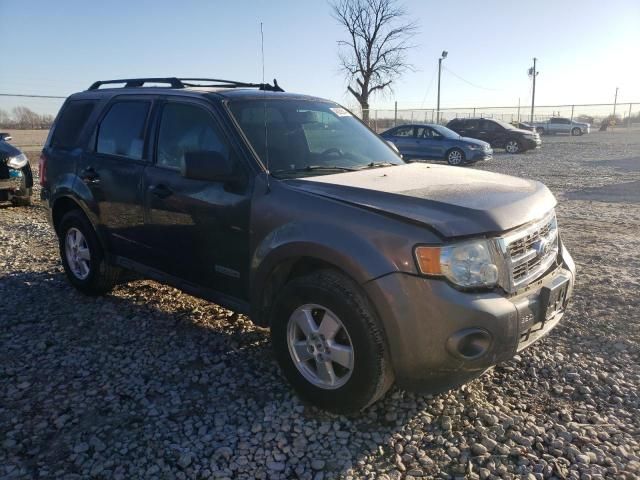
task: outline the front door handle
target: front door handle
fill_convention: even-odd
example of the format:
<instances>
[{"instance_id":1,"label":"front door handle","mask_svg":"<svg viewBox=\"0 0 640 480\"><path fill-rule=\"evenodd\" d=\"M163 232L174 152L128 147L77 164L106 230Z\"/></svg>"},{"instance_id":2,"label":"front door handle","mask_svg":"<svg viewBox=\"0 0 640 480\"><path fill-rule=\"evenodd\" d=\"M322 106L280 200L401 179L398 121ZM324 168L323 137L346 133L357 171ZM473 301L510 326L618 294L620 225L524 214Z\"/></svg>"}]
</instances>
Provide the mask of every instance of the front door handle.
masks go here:
<instances>
[{"instance_id":1,"label":"front door handle","mask_svg":"<svg viewBox=\"0 0 640 480\"><path fill-rule=\"evenodd\" d=\"M173 192L170 188L163 184L159 184L150 188L150 192L156 196L160 198L166 198L173 194Z\"/></svg>"},{"instance_id":2,"label":"front door handle","mask_svg":"<svg viewBox=\"0 0 640 480\"><path fill-rule=\"evenodd\" d=\"M83 181L87 184L97 184L100 180L100 176L92 166L87 166L82 172L81 177Z\"/></svg>"}]
</instances>

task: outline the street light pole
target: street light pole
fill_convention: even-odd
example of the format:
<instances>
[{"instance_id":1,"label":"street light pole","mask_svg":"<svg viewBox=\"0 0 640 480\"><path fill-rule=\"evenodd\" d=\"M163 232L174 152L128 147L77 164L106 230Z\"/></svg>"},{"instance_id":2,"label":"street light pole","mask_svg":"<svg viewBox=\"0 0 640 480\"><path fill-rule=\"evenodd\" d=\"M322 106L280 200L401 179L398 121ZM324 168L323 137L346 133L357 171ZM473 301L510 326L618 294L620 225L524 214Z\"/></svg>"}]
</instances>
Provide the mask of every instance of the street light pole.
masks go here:
<instances>
[{"instance_id":1,"label":"street light pole","mask_svg":"<svg viewBox=\"0 0 640 480\"><path fill-rule=\"evenodd\" d=\"M537 72L536 67L537 58L533 57L533 67L529 69L529 75L533 77L532 94L531 108L530 123L532 124L534 120L535 95L536 82L536 78L539 72Z\"/></svg>"},{"instance_id":2,"label":"street light pole","mask_svg":"<svg viewBox=\"0 0 640 480\"><path fill-rule=\"evenodd\" d=\"M446 58L448 54L448 52L447 51L443 51L441 56L438 61L438 77L437 100L437 108L436 123L439 123L440 119L440 94L441 76L442 60Z\"/></svg>"}]
</instances>

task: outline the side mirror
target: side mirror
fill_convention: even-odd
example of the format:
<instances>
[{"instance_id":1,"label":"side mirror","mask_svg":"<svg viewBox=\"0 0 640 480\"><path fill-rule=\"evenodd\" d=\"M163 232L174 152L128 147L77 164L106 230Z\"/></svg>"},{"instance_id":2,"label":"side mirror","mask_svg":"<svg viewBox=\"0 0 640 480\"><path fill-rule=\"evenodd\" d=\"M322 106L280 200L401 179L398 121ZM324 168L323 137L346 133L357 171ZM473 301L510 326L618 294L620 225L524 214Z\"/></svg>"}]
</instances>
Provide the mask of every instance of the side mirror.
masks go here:
<instances>
[{"instance_id":1,"label":"side mirror","mask_svg":"<svg viewBox=\"0 0 640 480\"><path fill-rule=\"evenodd\" d=\"M229 182L236 179L231 161L219 152L215 151L194 151L190 152L185 152L184 161L181 172L182 176L186 178L196 180Z\"/></svg>"}]
</instances>

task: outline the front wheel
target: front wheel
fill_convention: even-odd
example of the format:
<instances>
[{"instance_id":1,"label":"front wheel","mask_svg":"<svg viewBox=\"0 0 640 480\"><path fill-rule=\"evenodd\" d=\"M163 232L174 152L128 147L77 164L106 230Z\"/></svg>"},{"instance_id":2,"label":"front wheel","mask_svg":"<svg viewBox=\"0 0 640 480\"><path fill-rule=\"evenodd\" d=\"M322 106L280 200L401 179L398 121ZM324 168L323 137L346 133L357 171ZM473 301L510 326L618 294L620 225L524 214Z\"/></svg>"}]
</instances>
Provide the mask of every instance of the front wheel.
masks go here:
<instances>
[{"instance_id":1,"label":"front wheel","mask_svg":"<svg viewBox=\"0 0 640 480\"><path fill-rule=\"evenodd\" d=\"M582 130L580 128L576 127L575 127L571 130L571 134L574 136L578 136L582 135Z\"/></svg>"},{"instance_id":2,"label":"front wheel","mask_svg":"<svg viewBox=\"0 0 640 480\"><path fill-rule=\"evenodd\" d=\"M63 216L58 229L60 254L65 272L71 284L86 295L100 295L109 292L117 282L120 270L116 267L107 263L103 250L93 227L85 215L79 210L72 210Z\"/></svg>"},{"instance_id":3,"label":"front wheel","mask_svg":"<svg viewBox=\"0 0 640 480\"><path fill-rule=\"evenodd\" d=\"M506 152L513 154L519 153L523 150L518 140L513 139L506 141L505 148Z\"/></svg>"},{"instance_id":4,"label":"front wheel","mask_svg":"<svg viewBox=\"0 0 640 480\"><path fill-rule=\"evenodd\" d=\"M361 410L381 398L393 383L394 378L388 355L384 333L371 306L356 284L346 276L331 270L322 270L290 280L277 298L272 310L271 323L271 334L275 355L285 376L301 397L321 408L338 413L353 413Z\"/></svg>"},{"instance_id":5,"label":"front wheel","mask_svg":"<svg viewBox=\"0 0 640 480\"><path fill-rule=\"evenodd\" d=\"M460 149L454 148L447 153L446 159L449 165L455 166L459 166L465 162L465 156L464 152Z\"/></svg>"}]
</instances>

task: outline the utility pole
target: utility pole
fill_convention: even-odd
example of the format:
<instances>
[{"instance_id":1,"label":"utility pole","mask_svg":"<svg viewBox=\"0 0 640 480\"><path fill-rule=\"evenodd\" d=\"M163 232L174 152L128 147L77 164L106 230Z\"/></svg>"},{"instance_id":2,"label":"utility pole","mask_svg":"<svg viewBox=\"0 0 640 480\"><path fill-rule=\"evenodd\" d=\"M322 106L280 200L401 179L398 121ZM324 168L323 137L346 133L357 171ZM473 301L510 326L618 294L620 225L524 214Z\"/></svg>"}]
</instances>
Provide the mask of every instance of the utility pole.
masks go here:
<instances>
[{"instance_id":1,"label":"utility pole","mask_svg":"<svg viewBox=\"0 0 640 480\"><path fill-rule=\"evenodd\" d=\"M616 110L617 102L618 91L619 89L620 88L616 87L614 100L613 117L613 121L615 121Z\"/></svg>"},{"instance_id":2,"label":"utility pole","mask_svg":"<svg viewBox=\"0 0 640 480\"><path fill-rule=\"evenodd\" d=\"M440 119L440 94L441 76L442 60L446 58L448 54L448 52L447 51L443 51L441 56L438 61L438 77L437 100L437 108L436 123L439 123Z\"/></svg>"},{"instance_id":3,"label":"utility pole","mask_svg":"<svg viewBox=\"0 0 640 480\"><path fill-rule=\"evenodd\" d=\"M534 119L535 96L536 78L539 73L536 69L537 58L533 57L533 67L529 69L528 74L532 77L533 81L532 90L531 112L530 119L530 123L533 123Z\"/></svg>"}]
</instances>

